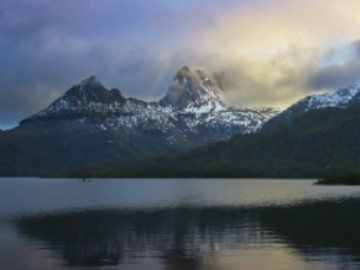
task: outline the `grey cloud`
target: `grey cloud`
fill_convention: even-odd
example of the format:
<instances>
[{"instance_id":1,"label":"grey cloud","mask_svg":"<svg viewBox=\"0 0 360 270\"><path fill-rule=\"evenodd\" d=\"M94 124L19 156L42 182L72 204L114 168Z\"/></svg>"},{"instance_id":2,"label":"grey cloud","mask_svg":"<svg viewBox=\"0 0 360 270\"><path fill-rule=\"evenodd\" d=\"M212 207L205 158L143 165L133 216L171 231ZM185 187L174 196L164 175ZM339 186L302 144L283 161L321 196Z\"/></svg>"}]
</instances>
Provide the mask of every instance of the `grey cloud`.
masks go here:
<instances>
[{"instance_id":1,"label":"grey cloud","mask_svg":"<svg viewBox=\"0 0 360 270\"><path fill-rule=\"evenodd\" d=\"M61 24L61 28L67 31L77 32L78 34L85 33L90 21L93 11L94 1L83 0L73 1L66 0L58 1L45 1L23 0L19 0L15 1L2 1L0 4L0 30L1 34L13 39L22 39L42 34L48 29L56 30ZM78 12L80 7L84 7L81 12Z\"/></svg>"},{"instance_id":2,"label":"grey cloud","mask_svg":"<svg viewBox=\"0 0 360 270\"><path fill-rule=\"evenodd\" d=\"M337 66L335 65L320 69L316 73L311 75L309 79L308 84L309 88L316 90L331 89L335 89L349 85L349 84L358 83L360 82L360 61L351 61L341 66Z\"/></svg>"},{"instance_id":3,"label":"grey cloud","mask_svg":"<svg viewBox=\"0 0 360 270\"><path fill-rule=\"evenodd\" d=\"M356 40L343 48L342 51L350 55L349 59L344 63L340 65L333 64L320 68L314 72L309 77L307 84L309 88L314 90L335 89L349 85L349 84L358 83L360 82L360 40ZM336 52L332 49L325 57L330 59L336 56Z\"/></svg>"},{"instance_id":4,"label":"grey cloud","mask_svg":"<svg viewBox=\"0 0 360 270\"><path fill-rule=\"evenodd\" d=\"M94 74L108 86L121 88L126 95L137 96L144 96L149 98L153 98L153 94L157 89L157 83L161 78L161 74L164 66L161 60L157 58L157 55L152 56L147 50L139 50L133 51L124 49L117 52L118 61L111 61L112 51L105 45L101 45L96 48L85 50L81 53L58 52L58 54L47 57L38 56L37 52L34 47L34 56L24 55L20 56L28 59L21 64L21 59L12 64L12 62L16 56L12 55L4 56L0 72L2 74L6 74L8 68L17 69L16 73L8 73L6 77L1 75L0 80L1 89L0 94L0 111L22 111L30 113L40 109L46 105L55 97L60 95L71 86L90 75Z\"/></svg>"},{"instance_id":5,"label":"grey cloud","mask_svg":"<svg viewBox=\"0 0 360 270\"><path fill-rule=\"evenodd\" d=\"M20 113L6 113L0 112L0 117L1 121L0 126L0 130L4 130L9 129L14 127L18 121L18 119L21 119L25 117L26 116Z\"/></svg>"},{"instance_id":6,"label":"grey cloud","mask_svg":"<svg viewBox=\"0 0 360 270\"><path fill-rule=\"evenodd\" d=\"M119 87L125 95L149 99L157 99L163 95L176 69L185 64L192 64L188 60L192 58L193 53L186 55L185 50L191 46L192 39L188 37L190 26L196 21L197 27L210 22L216 6L215 1L200 0L195 3L189 0L168 3L162 0L146 1L139 0L127 1L110 0L106 1L80 0L63 0L59 1L45 0L6 0L0 2L0 127L12 119L17 119L14 123L24 117L41 109L74 84L91 75L96 75L108 88ZM178 48L183 52L179 53Z\"/></svg>"},{"instance_id":7,"label":"grey cloud","mask_svg":"<svg viewBox=\"0 0 360 270\"><path fill-rule=\"evenodd\" d=\"M202 30L216 23L219 7L224 12L242 4L252 4L254 0L196 0L167 1L161 0L133 0L129 1L115 0L98 1L94 0L2 0L0 6L0 126L13 121L17 121L43 108L74 84L91 75L95 75L109 88L118 87L127 96L133 96L154 101L164 95L177 69L184 65L205 69L209 73L225 69L234 83L226 88L232 88L233 100L244 105L258 104L259 100L270 103L293 93L276 88L292 88L297 79L295 71L283 71L284 79L276 85L270 86L257 78L248 74L254 66L243 63L235 63L234 60L209 53L211 45L202 43L201 34L207 32Z\"/></svg>"},{"instance_id":8,"label":"grey cloud","mask_svg":"<svg viewBox=\"0 0 360 270\"><path fill-rule=\"evenodd\" d=\"M355 50L356 54L356 56L360 58L360 39L358 40L357 40L353 42L350 44L350 48L353 48Z\"/></svg>"}]
</instances>

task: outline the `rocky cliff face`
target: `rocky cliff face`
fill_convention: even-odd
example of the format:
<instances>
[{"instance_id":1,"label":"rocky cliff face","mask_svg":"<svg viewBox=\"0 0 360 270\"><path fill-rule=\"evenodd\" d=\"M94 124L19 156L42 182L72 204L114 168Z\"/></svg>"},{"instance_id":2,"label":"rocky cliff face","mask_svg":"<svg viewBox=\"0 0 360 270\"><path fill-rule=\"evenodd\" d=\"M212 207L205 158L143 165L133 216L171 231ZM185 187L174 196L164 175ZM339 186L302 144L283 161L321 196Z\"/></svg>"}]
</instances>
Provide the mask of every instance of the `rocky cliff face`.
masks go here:
<instances>
[{"instance_id":1,"label":"rocky cliff face","mask_svg":"<svg viewBox=\"0 0 360 270\"><path fill-rule=\"evenodd\" d=\"M192 71L187 67L182 67L178 72L174 78L173 82L164 98L159 101L162 106L171 106L173 109L188 112L199 113L204 112L224 110L226 106L223 100L222 92L206 74L200 70Z\"/></svg>"}]
</instances>

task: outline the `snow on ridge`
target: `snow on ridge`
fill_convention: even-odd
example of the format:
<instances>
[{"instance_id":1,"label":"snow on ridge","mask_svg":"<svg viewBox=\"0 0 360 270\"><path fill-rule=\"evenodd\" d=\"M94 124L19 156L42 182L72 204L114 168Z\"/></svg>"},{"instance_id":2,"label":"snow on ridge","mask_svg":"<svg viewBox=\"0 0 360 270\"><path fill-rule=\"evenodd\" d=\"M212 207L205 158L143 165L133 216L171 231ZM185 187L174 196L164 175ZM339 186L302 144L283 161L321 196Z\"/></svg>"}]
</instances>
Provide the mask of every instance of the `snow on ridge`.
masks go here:
<instances>
[{"instance_id":1,"label":"snow on ridge","mask_svg":"<svg viewBox=\"0 0 360 270\"><path fill-rule=\"evenodd\" d=\"M360 92L360 85L350 85L350 86L336 90L335 92L327 93L320 95L316 95L308 97L307 100L308 105L306 111L310 110L323 108L330 107L340 107L340 108L348 106L349 102L353 99L356 94Z\"/></svg>"},{"instance_id":2,"label":"snow on ridge","mask_svg":"<svg viewBox=\"0 0 360 270\"><path fill-rule=\"evenodd\" d=\"M164 104L160 102L147 102L131 98L122 97L120 92L113 94L92 76L76 85L52 103L45 109L27 119L33 121L44 119L66 123L74 122L85 125L94 125L105 132L110 130L133 133L143 132L147 130L158 130L168 135L170 141L175 140L174 133L184 134L184 139L190 134L210 134L204 140L213 140L226 139L240 133L246 133L254 131L277 112L270 110L244 109L228 107L223 99L222 92L203 72L197 71L193 73L188 69L180 76L174 79L174 83L182 83L176 86L182 91L192 91L190 97L194 98L186 101L184 107L176 107L171 104ZM175 82L181 78L182 82ZM188 77L189 74L195 77Z\"/></svg>"},{"instance_id":3,"label":"snow on ridge","mask_svg":"<svg viewBox=\"0 0 360 270\"><path fill-rule=\"evenodd\" d=\"M288 112L292 112L298 110L298 108L303 108L302 110L305 112L312 110L320 109L330 107L344 108L348 106L357 94L360 93L360 85L351 85L345 88L341 88L333 92L317 95L309 96L302 99L285 110L280 114L287 114Z\"/></svg>"},{"instance_id":4,"label":"snow on ridge","mask_svg":"<svg viewBox=\"0 0 360 270\"><path fill-rule=\"evenodd\" d=\"M341 88L335 91L323 94L315 95L306 97L297 102L268 121L262 126L268 127L275 126L280 124L287 123L293 119L301 115L306 112L320 109L329 108L346 108L352 105L356 104L360 104L360 85L354 84L347 87Z\"/></svg>"}]
</instances>

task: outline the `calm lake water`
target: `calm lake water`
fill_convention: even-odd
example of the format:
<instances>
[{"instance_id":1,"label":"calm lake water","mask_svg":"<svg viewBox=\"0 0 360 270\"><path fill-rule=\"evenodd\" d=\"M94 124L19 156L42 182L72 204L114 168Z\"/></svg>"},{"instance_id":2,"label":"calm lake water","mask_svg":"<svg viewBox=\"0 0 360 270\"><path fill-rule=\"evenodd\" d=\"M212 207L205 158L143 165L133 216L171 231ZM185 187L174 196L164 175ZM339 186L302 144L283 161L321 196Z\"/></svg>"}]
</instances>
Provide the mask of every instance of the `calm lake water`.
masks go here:
<instances>
[{"instance_id":1,"label":"calm lake water","mask_svg":"<svg viewBox=\"0 0 360 270\"><path fill-rule=\"evenodd\" d=\"M313 185L314 180L233 180L211 179L204 180L158 179L101 179L84 182L74 179L0 178L0 269L98 269L360 269L360 187L322 186Z\"/></svg>"}]
</instances>

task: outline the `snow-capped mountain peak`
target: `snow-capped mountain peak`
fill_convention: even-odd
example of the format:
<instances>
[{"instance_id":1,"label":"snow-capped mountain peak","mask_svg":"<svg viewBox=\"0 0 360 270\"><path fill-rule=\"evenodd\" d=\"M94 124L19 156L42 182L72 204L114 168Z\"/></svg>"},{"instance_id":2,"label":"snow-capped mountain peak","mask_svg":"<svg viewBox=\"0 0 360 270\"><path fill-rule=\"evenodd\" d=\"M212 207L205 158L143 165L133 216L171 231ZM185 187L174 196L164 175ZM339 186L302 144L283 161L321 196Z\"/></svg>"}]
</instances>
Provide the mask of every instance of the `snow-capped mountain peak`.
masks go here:
<instances>
[{"instance_id":1,"label":"snow-capped mountain peak","mask_svg":"<svg viewBox=\"0 0 360 270\"><path fill-rule=\"evenodd\" d=\"M264 122L278 112L271 110L264 110L231 108L223 102L222 91L216 85L211 78L202 71L198 70L192 71L189 67L184 67L177 72L165 97L158 102L147 102L133 98L124 98L118 89L107 90L94 76L90 77L75 85L62 96L57 99L46 108L21 122L22 125L32 123L42 123L47 122L78 126L84 124L93 126L97 129L101 129L128 136L150 136L155 132L163 134L171 144L182 141L191 141L190 145L227 139L237 134L251 132L259 128Z\"/></svg>"},{"instance_id":2,"label":"snow-capped mountain peak","mask_svg":"<svg viewBox=\"0 0 360 270\"><path fill-rule=\"evenodd\" d=\"M216 110L221 110L226 107L223 99L222 92L211 79L203 71L199 70L192 71L189 67L186 66L178 71L165 97L159 102L163 106L170 106L178 110L191 113L199 113L208 112Z\"/></svg>"},{"instance_id":3,"label":"snow-capped mountain peak","mask_svg":"<svg viewBox=\"0 0 360 270\"><path fill-rule=\"evenodd\" d=\"M35 114L29 118L32 119L64 115L68 116L75 115L73 116L92 114L107 114L110 112L115 112L121 110L125 102L125 98L121 94L119 89L108 90L97 80L95 76L92 76L71 87L65 94L54 101L48 107L36 114Z\"/></svg>"},{"instance_id":4,"label":"snow-capped mountain peak","mask_svg":"<svg viewBox=\"0 0 360 270\"><path fill-rule=\"evenodd\" d=\"M121 94L120 89L113 89L109 91L107 88L105 88L101 82L99 82L95 76L90 76L90 77L82 81L78 84L74 86L68 91L64 95L62 98L74 101L79 101L85 103L94 102L111 103L116 101L120 102L125 98Z\"/></svg>"}]
</instances>

